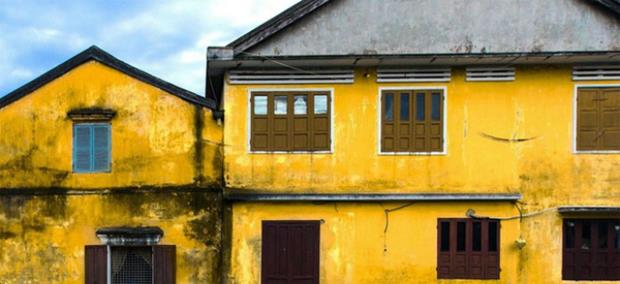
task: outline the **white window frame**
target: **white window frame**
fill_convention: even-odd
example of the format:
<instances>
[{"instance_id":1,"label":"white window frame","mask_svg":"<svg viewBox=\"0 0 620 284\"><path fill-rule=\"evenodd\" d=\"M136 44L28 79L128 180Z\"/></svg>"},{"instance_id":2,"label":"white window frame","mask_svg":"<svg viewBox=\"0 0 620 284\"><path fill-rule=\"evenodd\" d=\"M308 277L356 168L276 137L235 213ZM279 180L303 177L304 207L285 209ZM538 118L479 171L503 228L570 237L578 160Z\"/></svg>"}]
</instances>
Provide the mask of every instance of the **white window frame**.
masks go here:
<instances>
[{"instance_id":1,"label":"white window frame","mask_svg":"<svg viewBox=\"0 0 620 284\"><path fill-rule=\"evenodd\" d=\"M334 130L335 113L334 109L335 93L334 88L249 88L247 94L247 102L246 137L246 153L251 154L333 154L335 142L334 137L335 128ZM275 93L280 92L284 93L297 92L326 92L329 94L330 98L330 142L329 150L317 151L252 151L251 146L251 124L252 108L251 99L253 93L259 93L263 92Z\"/></svg>"},{"instance_id":2,"label":"white window frame","mask_svg":"<svg viewBox=\"0 0 620 284\"><path fill-rule=\"evenodd\" d=\"M377 100L377 135L376 140L377 154L381 156L396 156L400 155L419 156L444 156L448 154L448 137L447 133L448 125L448 87L444 85L439 85L437 86L421 86L379 87L378 91ZM381 146L382 128L381 124L382 106L382 92L393 90L391 91L399 90L411 91L424 90L441 90L443 93L443 113L442 117L443 121L442 144L442 152L436 152L383 152Z\"/></svg>"},{"instance_id":3,"label":"white window frame","mask_svg":"<svg viewBox=\"0 0 620 284\"><path fill-rule=\"evenodd\" d=\"M572 153L575 154L620 154L620 150L588 150L584 151L577 150L577 102L579 90L581 88L620 88L620 84L575 84L574 87L572 104L573 102L572 117L572 132L571 136L572 142Z\"/></svg>"}]
</instances>

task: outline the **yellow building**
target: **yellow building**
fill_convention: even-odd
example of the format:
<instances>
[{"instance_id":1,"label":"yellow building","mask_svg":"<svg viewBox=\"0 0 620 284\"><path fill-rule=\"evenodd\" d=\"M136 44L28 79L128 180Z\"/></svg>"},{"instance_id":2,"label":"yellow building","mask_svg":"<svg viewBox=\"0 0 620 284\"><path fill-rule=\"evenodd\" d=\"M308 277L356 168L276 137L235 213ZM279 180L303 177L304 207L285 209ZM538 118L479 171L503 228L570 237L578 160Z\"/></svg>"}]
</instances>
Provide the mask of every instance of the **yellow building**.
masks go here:
<instances>
[{"instance_id":1,"label":"yellow building","mask_svg":"<svg viewBox=\"0 0 620 284\"><path fill-rule=\"evenodd\" d=\"M224 113L224 198L232 209L223 216L229 243L223 256L226 283L479 283L559 283L577 280L619 281L620 198L615 167L620 161L620 72L619 63L620 23L610 1L554 0L542 1L434 1L309 0L301 2L224 47L208 48L208 82L216 82L212 96L220 96Z\"/></svg>"},{"instance_id":2,"label":"yellow building","mask_svg":"<svg viewBox=\"0 0 620 284\"><path fill-rule=\"evenodd\" d=\"M215 101L194 94L139 70L95 47L91 47L13 92L0 98L0 231L0 283L129 283L175 283L216 283L220 281L221 207L221 150L222 127L216 122Z\"/></svg>"}]
</instances>

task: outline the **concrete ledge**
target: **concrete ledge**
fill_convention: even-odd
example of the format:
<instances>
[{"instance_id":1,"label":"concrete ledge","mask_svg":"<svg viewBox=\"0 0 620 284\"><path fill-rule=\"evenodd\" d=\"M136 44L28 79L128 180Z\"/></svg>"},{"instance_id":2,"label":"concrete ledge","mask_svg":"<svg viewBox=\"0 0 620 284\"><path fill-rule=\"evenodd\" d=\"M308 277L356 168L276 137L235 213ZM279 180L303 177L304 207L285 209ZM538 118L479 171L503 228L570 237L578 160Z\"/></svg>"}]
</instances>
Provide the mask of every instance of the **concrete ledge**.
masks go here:
<instances>
[{"instance_id":1,"label":"concrete ledge","mask_svg":"<svg viewBox=\"0 0 620 284\"><path fill-rule=\"evenodd\" d=\"M476 193L468 194L447 194L431 193L409 194L285 194L263 193L228 193L224 195L224 199L228 201L255 201L278 202L311 201L340 202L362 202L385 201L496 201L515 202L521 199L521 194L517 193L500 193L480 194Z\"/></svg>"}]
</instances>

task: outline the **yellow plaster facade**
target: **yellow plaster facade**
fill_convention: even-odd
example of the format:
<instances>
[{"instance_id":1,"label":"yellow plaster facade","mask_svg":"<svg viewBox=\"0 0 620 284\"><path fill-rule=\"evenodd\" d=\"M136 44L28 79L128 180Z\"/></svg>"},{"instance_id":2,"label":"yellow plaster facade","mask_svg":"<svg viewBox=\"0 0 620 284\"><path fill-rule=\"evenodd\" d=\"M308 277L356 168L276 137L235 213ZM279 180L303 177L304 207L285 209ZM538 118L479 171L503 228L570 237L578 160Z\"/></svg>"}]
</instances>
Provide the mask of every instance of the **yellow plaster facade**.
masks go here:
<instances>
[{"instance_id":1,"label":"yellow plaster facade","mask_svg":"<svg viewBox=\"0 0 620 284\"><path fill-rule=\"evenodd\" d=\"M88 61L14 102L0 109L0 225L0 283L84 283L84 245L101 244L94 232L101 227L128 226L132 227L157 226L165 232L161 243L176 245L176 271L177 283L219 283L221 212L221 151L222 127L213 118L211 110L186 101L169 93L96 61ZM111 121L111 171L107 173L73 173L72 168L72 121L66 114L71 110L80 108L100 108L116 110L116 115Z\"/></svg>"},{"instance_id":2,"label":"yellow plaster facade","mask_svg":"<svg viewBox=\"0 0 620 284\"><path fill-rule=\"evenodd\" d=\"M108 188L134 186L165 186L194 184L196 179L203 177L201 182L207 184L216 182L220 175L221 167L212 163L220 158L220 148L222 129L212 117L211 110L195 105L155 87L95 61L89 61L0 110L0 188L41 187L86 188ZM72 109L92 107L115 109L117 113L111 122L112 168L109 174L72 173L72 120L66 115ZM201 144L203 156L200 162L196 161L196 126L199 122L204 124L200 129L202 140Z\"/></svg>"},{"instance_id":3,"label":"yellow plaster facade","mask_svg":"<svg viewBox=\"0 0 620 284\"><path fill-rule=\"evenodd\" d=\"M224 175L227 187L246 193L519 193L523 198L516 204L505 202L478 203L472 202L418 202L407 208L390 214L389 230L384 239L385 210L403 203L291 203L241 202L233 205L233 228L231 268L228 278L234 283L258 283L260 279L261 220L324 220L321 226L321 283L469 283L474 281L436 279L437 218L464 217L467 209L474 209L479 215L494 217L519 217L517 205L528 218L501 221L501 279L484 283L571 283L562 279L562 217L556 210L558 206L574 205L613 206L620 201L617 167L620 163L620 154L575 154L573 137L575 92L577 86L620 85L620 81L572 81L570 65L516 66L516 80L507 82L466 82L464 68L452 67L452 80L446 83L376 83L376 69L356 68L354 84L276 85L224 85L224 104L226 115ZM331 91L333 100L333 152L325 154L250 153L248 144L248 96L253 90L321 89ZM379 95L382 88L429 88L446 89L446 112L445 155L392 155L379 153ZM517 239L525 240L526 246L519 250L514 244ZM510 139L525 139L516 143ZM389 250L384 252L384 240Z\"/></svg>"}]
</instances>

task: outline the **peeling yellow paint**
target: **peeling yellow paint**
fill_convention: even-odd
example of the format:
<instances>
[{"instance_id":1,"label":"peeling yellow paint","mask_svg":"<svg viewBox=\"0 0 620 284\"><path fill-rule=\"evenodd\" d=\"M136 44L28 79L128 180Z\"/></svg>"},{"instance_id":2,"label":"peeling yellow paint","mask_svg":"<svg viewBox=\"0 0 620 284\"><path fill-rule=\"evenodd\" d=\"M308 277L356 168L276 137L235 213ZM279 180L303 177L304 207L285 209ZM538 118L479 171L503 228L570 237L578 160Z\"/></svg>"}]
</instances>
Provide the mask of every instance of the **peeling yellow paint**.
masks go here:
<instances>
[{"instance_id":1,"label":"peeling yellow paint","mask_svg":"<svg viewBox=\"0 0 620 284\"><path fill-rule=\"evenodd\" d=\"M620 194L618 190L620 155L573 154L573 109L575 85L620 84L620 81L573 82L571 66L533 66L517 66L515 82L466 82L464 68L452 68L452 80L446 83L377 83L374 71L365 79L363 69L355 69L355 84L299 85L294 89L333 88L334 151L328 154L251 154L248 148L248 94L254 89L289 89L288 85L225 85L224 100L225 112L236 114L226 116L224 173L227 186L246 192L290 193L520 193L524 196L519 204L525 214L566 205L599 205L616 206L620 201ZM477 281L456 281L436 280L436 266L437 218L465 217L465 211L471 208L481 215L499 217L520 215L512 203L434 202L417 204L390 214L390 225L387 234L383 236L385 204L369 203L337 204L337 210L330 204L294 203L237 203L233 208L232 271L228 274L238 283L257 283L260 278L260 253L239 250L248 240L261 237L259 222L263 220L326 220L321 226L321 283L473 283ZM432 156L399 156L378 154L378 103L379 87L447 87L447 154ZM562 217L553 209L543 214L501 222L501 279L484 283L561 283L561 269ZM527 244L521 251L513 245L521 236Z\"/></svg>"},{"instance_id":2,"label":"peeling yellow paint","mask_svg":"<svg viewBox=\"0 0 620 284\"><path fill-rule=\"evenodd\" d=\"M195 105L93 60L79 66L0 110L0 190L12 190L10 194L0 194L0 283L84 283L84 245L101 244L94 234L98 228L117 226L157 226L164 230L163 244L176 244L177 283L216 283L220 280L221 218L221 160L222 126L216 123L210 110ZM112 164L110 173L72 173L72 120L66 116L69 111L77 108L102 108L115 110L117 114L111 121L112 145Z\"/></svg>"},{"instance_id":3,"label":"peeling yellow paint","mask_svg":"<svg viewBox=\"0 0 620 284\"><path fill-rule=\"evenodd\" d=\"M320 283L431 283L437 281L435 269L437 261L436 251L437 243L436 234L437 218L463 217L468 208L474 208L478 214L499 217L511 216L518 213L514 206L508 203L493 204L489 203L417 203L409 207L390 213L388 231L384 234L385 220L384 208L378 204L366 203L337 203L338 211L334 210L333 204L319 204L297 203L282 204L264 203L240 203L234 205L232 254L231 283L260 283L260 267L261 246L251 244L261 238L261 221L266 220L322 220L320 242ZM502 269L499 281L485 281L485 283L518 283L517 266L520 252L514 245L520 225L518 220L502 222L500 261ZM401 203L385 203L385 209L402 205ZM457 283L477 283L463 280Z\"/></svg>"},{"instance_id":4,"label":"peeling yellow paint","mask_svg":"<svg viewBox=\"0 0 620 284\"><path fill-rule=\"evenodd\" d=\"M134 186L180 185L193 184L197 176L205 177L204 183L215 183L221 175L221 166L214 164L215 157L220 155L222 127L217 125L208 109L200 108L166 92L94 61L89 61L0 110L0 175L0 188L36 187L103 188ZM91 107L106 108L116 110L118 115L112 120L112 171L108 174L73 174L72 169L72 121L66 116L70 109ZM202 136L203 167L198 173L195 158L196 124L196 111L203 121Z\"/></svg>"}]
</instances>

